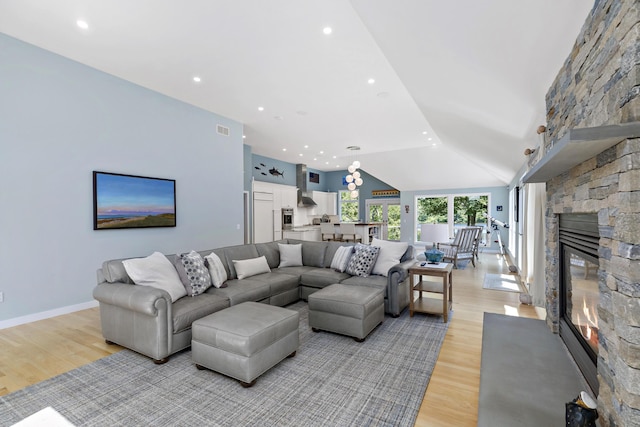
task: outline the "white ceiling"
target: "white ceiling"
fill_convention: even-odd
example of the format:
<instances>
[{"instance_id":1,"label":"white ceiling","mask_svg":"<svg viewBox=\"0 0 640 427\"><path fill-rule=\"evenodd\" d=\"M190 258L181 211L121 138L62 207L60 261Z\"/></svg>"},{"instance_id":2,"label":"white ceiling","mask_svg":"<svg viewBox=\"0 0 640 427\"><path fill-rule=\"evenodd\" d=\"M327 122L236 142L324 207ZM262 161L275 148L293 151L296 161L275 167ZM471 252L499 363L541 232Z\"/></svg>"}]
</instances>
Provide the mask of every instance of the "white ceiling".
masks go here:
<instances>
[{"instance_id":1,"label":"white ceiling","mask_svg":"<svg viewBox=\"0 0 640 427\"><path fill-rule=\"evenodd\" d=\"M257 154L326 171L344 169L355 158L346 146L361 146L358 156L364 170L401 191L507 185L525 161L524 148L538 146L537 126L545 123L545 94L569 53L594 1L582 0L349 0L91 0L0 0L0 32L33 44L140 85L243 123L246 143ZM84 31L75 24L80 18L90 26ZM330 25L334 33L325 36L322 29ZM202 78L201 83L193 83L194 75Z\"/></svg>"}]
</instances>

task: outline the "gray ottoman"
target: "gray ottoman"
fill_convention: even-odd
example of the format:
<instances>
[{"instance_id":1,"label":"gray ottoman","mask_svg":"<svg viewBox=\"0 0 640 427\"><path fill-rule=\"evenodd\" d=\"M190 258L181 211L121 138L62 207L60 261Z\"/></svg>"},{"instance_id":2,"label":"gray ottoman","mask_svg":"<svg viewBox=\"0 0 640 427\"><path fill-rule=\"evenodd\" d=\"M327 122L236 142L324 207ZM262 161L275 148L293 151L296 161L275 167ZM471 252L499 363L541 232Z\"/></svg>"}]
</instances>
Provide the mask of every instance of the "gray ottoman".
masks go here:
<instances>
[{"instance_id":1,"label":"gray ottoman","mask_svg":"<svg viewBox=\"0 0 640 427\"><path fill-rule=\"evenodd\" d=\"M192 325L192 359L198 369L207 368L239 380L244 387L251 387L258 377L287 357L294 357L299 344L299 315L297 311L255 302L244 302L194 321Z\"/></svg>"},{"instance_id":2,"label":"gray ottoman","mask_svg":"<svg viewBox=\"0 0 640 427\"><path fill-rule=\"evenodd\" d=\"M308 299L309 315L309 325L313 331L323 330L346 335L353 337L359 342L363 341L374 328L384 320L384 299L383 290L361 286L338 284L333 284L309 295Z\"/></svg>"}]
</instances>

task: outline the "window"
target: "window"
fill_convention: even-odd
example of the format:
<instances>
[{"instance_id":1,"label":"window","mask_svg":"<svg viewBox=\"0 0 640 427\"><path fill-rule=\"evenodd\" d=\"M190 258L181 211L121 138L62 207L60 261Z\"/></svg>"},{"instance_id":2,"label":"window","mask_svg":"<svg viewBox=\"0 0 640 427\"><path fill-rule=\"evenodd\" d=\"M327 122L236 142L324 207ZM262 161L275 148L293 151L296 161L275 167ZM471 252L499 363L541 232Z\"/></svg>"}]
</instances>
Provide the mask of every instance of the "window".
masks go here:
<instances>
[{"instance_id":1,"label":"window","mask_svg":"<svg viewBox=\"0 0 640 427\"><path fill-rule=\"evenodd\" d=\"M359 219L359 198L356 196L355 198L351 196L351 191L340 191L340 220L343 222L357 222Z\"/></svg>"},{"instance_id":2,"label":"window","mask_svg":"<svg viewBox=\"0 0 640 427\"><path fill-rule=\"evenodd\" d=\"M452 238L456 229L469 226L480 226L488 231L488 217L489 195L485 194L467 194L462 195L426 196L416 198L416 229L414 230L415 242L420 241L420 224L426 223L449 224L449 228ZM486 233L481 233L482 243L485 244L486 237Z\"/></svg>"}]
</instances>

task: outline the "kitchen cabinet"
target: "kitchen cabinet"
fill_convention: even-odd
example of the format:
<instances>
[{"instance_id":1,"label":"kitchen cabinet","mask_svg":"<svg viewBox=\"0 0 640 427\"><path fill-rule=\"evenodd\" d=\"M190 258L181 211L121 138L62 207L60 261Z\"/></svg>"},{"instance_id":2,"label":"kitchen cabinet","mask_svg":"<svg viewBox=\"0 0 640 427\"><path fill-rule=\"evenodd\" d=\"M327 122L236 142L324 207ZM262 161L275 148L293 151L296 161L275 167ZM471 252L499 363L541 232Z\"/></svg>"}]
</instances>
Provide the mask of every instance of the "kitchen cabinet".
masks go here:
<instances>
[{"instance_id":1,"label":"kitchen cabinet","mask_svg":"<svg viewBox=\"0 0 640 427\"><path fill-rule=\"evenodd\" d=\"M330 215L337 215L337 193L333 192L312 191L312 197L317 204L317 205L314 209L314 215L321 215L325 214Z\"/></svg>"}]
</instances>

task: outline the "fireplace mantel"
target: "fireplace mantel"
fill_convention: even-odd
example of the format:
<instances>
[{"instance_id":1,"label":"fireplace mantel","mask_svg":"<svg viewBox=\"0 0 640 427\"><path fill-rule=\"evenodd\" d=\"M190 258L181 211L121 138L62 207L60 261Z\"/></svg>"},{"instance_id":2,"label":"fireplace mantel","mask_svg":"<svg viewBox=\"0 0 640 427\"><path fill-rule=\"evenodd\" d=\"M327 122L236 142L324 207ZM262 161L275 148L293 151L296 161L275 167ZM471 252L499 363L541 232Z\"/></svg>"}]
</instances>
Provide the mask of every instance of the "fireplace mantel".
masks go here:
<instances>
[{"instance_id":1,"label":"fireplace mantel","mask_svg":"<svg viewBox=\"0 0 640 427\"><path fill-rule=\"evenodd\" d=\"M594 127L569 130L561 139L554 143L550 150L523 176L523 183L546 182L587 160L599 154L607 149L628 138L635 138L640 137L640 122L634 122L625 124Z\"/></svg>"}]
</instances>

